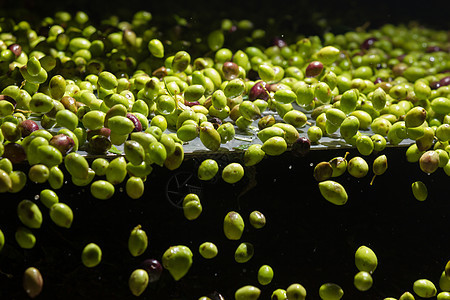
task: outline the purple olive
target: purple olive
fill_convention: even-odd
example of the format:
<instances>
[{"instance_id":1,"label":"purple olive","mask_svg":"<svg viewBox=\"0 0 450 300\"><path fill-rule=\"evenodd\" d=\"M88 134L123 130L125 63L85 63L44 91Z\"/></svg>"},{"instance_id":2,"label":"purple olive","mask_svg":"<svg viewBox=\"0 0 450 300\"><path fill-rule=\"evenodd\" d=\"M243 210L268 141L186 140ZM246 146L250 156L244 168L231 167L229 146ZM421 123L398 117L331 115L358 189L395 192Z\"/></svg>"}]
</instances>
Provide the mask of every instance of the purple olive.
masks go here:
<instances>
[{"instance_id":1,"label":"purple olive","mask_svg":"<svg viewBox=\"0 0 450 300\"><path fill-rule=\"evenodd\" d=\"M279 37L275 37L272 42L272 44L280 48L282 48L286 46L287 46L287 44L284 40Z\"/></svg>"},{"instance_id":2,"label":"purple olive","mask_svg":"<svg viewBox=\"0 0 450 300\"><path fill-rule=\"evenodd\" d=\"M439 51L443 51L443 49L441 47L437 46L428 46L425 51L428 53L439 52Z\"/></svg>"},{"instance_id":3,"label":"purple olive","mask_svg":"<svg viewBox=\"0 0 450 300\"><path fill-rule=\"evenodd\" d=\"M445 76L447 77L443 77L439 82L439 85L442 86L446 86L450 85L450 76Z\"/></svg>"},{"instance_id":4,"label":"purple olive","mask_svg":"<svg viewBox=\"0 0 450 300\"><path fill-rule=\"evenodd\" d=\"M227 62L225 62L222 67L222 71L225 79L227 80L231 80L236 79L239 74L239 67L236 63L229 61Z\"/></svg>"},{"instance_id":5,"label":"purple olive","mask_svg":"<svg viewBox=\"0 0 450 300\"><path fill-rule=\"evenodd\" d=\"M13 52L16 57L18 57L22 52L22 48L19 44L15 43L14 43L10 45L9 44L8 49Z\"/></svg>"},{"instance_id":6,"label":"purple olive","mask_svg":"<svg viewBox=\"0 0 450 300\"><path fill-rule=\"evenodd\" d=\"M401 63L403 61L406 55L407 54L403 54L399 56L397 56L397 58Z\"/></svg>"},{"instance_id":7,"label":"purple olive","mask_svg":"<svg viewBox=\"0 0 450 300\"><path fill-rule=\"evenodd\" d=\"M87 140L89 141L93 136L97 135L101 135L106 137L110 137L111 131L109 128L103 127L103 128L92 130L88 130L87 133Z\"/></svg>"},{"instance_id":8,"label":"purple olive","mask_svg":"<svg viewBox=\"0 0 450 300\"><path fill-rule=\"evenodd\" d=\"M368 38L361 44L360 48L363 50L367 50L371 48L375 42L376 40L377 42L377 38L371 37L372 38Z\"/></svg>"},{"instance_id":9,"label":"purple olive","mask_svg":"<svg viewBox=\"0 0 450 300\"><path fill-rule=\"evenodd\" d=\"M216 117L209 117L207 120L212 123L215 129L216 129L223 123L221 119Z\"/></svg>"},{"instance_id":10,"label":"purple olive","mask_svg":"<svg viewBox=\"0 0 450 300\"><path fill-rule=\"evenodd\" d=\"M63 134L58 134L54 136L49 140L49 144L53 146L59 150L62 154L63 155L65 155L70 152L73 148L75 144L73 139L67 135Z\"/></svg>"},{"instance_id":11,"label":"purple olive","mask_svg":"<svg viewBox=\"0 0 450 300\"><path fill-rule=\"evenodd\" d=\"M133 131L137 132L141 132L142 130L142 125L138 118L134 115L130 113L127 113L126 117L131 120L134 124L135 127Z\"/></svg>"},{"instance_id":12,"label":"purple olive","mask_svg":"<svg viewBox=\"0 0 450 300\"><path fill-rule=\"evenodd\" d=\"M258 81L260 82L255 83L250 90L248 95L248 99L251 101L253 101L257 99L265 100L267 101L269 97L269 95L266 89L264 88L268 85L263 81Z\"/></svg>"},{"instance_id":13,"label":"purple olive","mask_svg":"<svg viewBox=\"0 0 450 300\"><path fill-rule=\"evenodd\" d=\"M199 101L194 101L190 102L186 100L184 101L184 105L191 107L195 105L199 105L200 104Z\"/></svg>"},{"instance_id":14,"label":"purple olive","mask_svg":"<svg viewBox=\"0 0 450 300\"><path fill-rule=\"evenodd\" d=\"M316 77L321 74L324 67L322 63L319 61L311 61L313 62L309 63L305 71L306 78L307 77Z\"/></svg>"},{"instance_id":15,"label":"purple olive","mask_svg":"<svg viewBox=\"0 0 450 300\"><path fill-rule=\"evenodd\" d=\"M24 149L22 145L15 143L8 143L4 145L4 152L2 157L7 158L14 164L17 164L23 162L26 158L26 154Z\"/></svg>"},{"instance_id":16,"label":"purple olive","mask_svg":"<svg viewBox=\"0 0 450 300\"><path fill-rule=\"evenodd\" d=\"M297 156L301 157L306 155L310 150L311 143L309 139L306 137L299 137L292 145L292 146L291 150L294 155Z\"/></svg>"},{"instance_id":17,"label":"purple olive","mask_svg":"<svg viewBox=\"0 0 450 300\"><path fill-rule=\"evenodd\" d=\"M19 123L19 125L18 125L22 135L22 137L25 137L29 135L33 132L39 129L39 125L34 121L30 119L28 119Z\"/></svg>"},{"instance_id":18,"label":"purple olive","mask_svg":"<svg viewBox=\"0 0 450 300\"><path fill-rule=\"evenodd\" d=\"M17 103L16 102L13 98L7 95L0 95L0 101L7 101L11 103L11 105L12 103L15 109Z\"/></svg>"},{"instance_id":19,"label":"purple olive","mask_svg":"<svg viewBox=\"0 0 450 300\"><path fill-rule=\"evenodd\" d=\"M374 84L378 84L384 81L382 79L378 77L378 78L375 79Z\"/></svg>"},{"instance_id":20,"label":"purple olive","mask_svg":"<svg viewBox=\"0 0 450 300\"><path fill-rule=\"evenodd\" d=\"M149 276L149 282L154 282L158 281L162 273L163 269L162 265L161 264L158 260L154 259L145 259L141 264L142 269L146 270Z\"/></svg>"},{"instance_id":21,"label":"purple olive","mask_svg":"<svg viewBox=\"0 0 450 300\"><path fill-rule=\"evenodd\" d=\"M435 82L430 83L430 88L434 90L438 89L440 86L441 86L439 81L435 81Z\"/></svg>"}]
</instances>

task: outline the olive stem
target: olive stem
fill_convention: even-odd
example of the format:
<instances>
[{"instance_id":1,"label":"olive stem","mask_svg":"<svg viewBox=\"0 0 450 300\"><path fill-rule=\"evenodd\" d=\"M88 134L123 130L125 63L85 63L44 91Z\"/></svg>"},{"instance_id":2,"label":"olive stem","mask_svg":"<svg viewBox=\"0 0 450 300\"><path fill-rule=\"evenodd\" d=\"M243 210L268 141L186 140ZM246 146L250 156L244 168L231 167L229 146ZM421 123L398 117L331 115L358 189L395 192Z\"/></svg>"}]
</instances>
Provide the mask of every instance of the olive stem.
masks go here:
<instances>
[{"instance_id":1,"label":"olive stem","mask_svg":"<svg viewBox=\"0 0 450 300\"><path fill-rule=\"evenodd\" d=\"M372 185L374 180L376 176L376 174L373 175L375 176L373 176L371 181L370 184L371 185Z\"/></svg>"}]
</instances>

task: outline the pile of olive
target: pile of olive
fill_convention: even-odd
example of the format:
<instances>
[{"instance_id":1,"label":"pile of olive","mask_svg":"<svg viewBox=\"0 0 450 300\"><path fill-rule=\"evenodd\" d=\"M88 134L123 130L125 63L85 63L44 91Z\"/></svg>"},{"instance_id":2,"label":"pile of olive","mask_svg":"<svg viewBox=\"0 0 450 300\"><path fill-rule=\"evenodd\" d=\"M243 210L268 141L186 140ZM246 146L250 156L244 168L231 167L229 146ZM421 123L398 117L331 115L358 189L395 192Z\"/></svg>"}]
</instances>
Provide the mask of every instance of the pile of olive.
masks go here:
<instances>
[{"instance_id":1,"label":"pile of olive","mask_svg":"<svg viewBox=\"0 0 450 300\"><path fill-rule=\"evenodd\" d=\"M255 142L246 145L241 161L229 163L221 170L214 159L205 159L198 168L198 179L210 181L220 172L224 182L235 184L244 177L246 168L257 164L267 156L279 156L289 149L301 156L326 138L343 140L347 147L355 147L361 155L347 161L345 156L315 166L313 177L319 182L319 191L325 199L336 205L344 205L349 198L343 186L332 179L347 171L357 179L367 175L369 166L364 158L383 151L387 147L407 142L406 161L418 163L422 172L433 173L441 167L450 177L450 75L450 42L447 32L419 27L385 25L378 30L354 31L336 35L328 31L322 36L299 36L292 45L278 39L271 45L258 44L265 29L253 28L252 21L223 19L220 26L206 36L189 42L193 53L203 50L204 56L192 57L183 46L170 41L152 22L152 15L145 11L138 11L129 22L112 17L95 25L86 13L79 11L73 15L63 11L32 24L25 20L0 19L0 157L0 193L17 193L26 186L27 180L40 184L48 183L52 189L43 189L39 196L40 201L49 211L50 218L58 226L70 228L74 217L71 208L60 201L55 191L61 189L67 176L77 186L87 186L94 197L103 201L113 197L118 184L126 182L126 194L133 199L140 199L144 192L146 178L156 166L174 170L184 162L184 145L198 139L206 151L221 151L222 146L236 139L236 132L252 135ZM17 213L23 225L16 230L16 240L21 248L32 249L37 239L29 228L39 229L43 216L38 204L25 198L18 204ZM176 281L186 275L192 263L192 252L187 246L172 246L162 256L162 263ZM224 232L228 239L240 240L244 223L238 212L230 212L224 220ZM147 248L147 236L139 224L130 234L129 247L132 256L139 256ZM182 201L185 218L194 221L202 212L202 202L196 194L190 194ZM137 269L130 276L129 286L134 295L142 294L150 280L147 270ZM86 267L94 267L101 262L101 249L93 242L83 249L82 260ZM304 299L307 291L299 284L293 284L285 291L275 291L272 299ZM337 284L327 283L319 289L321 299L340 299L344 293ZM42 286L42 278L38 270L26 270L26 285L36 285L28 295L38 295ZM227 44L227 38L236 31L246 33L250 44L239 50ZM253 255L253 244L242 242L236 250L235 260L245 264ZM358 267L360 271L355 277L355 286L362 291L371 287L370 270ZM257 299L261 291L255 286L246 286L236 291L235 299ZM380 154L373 162L374 177L387 171L387 156ZM270 266L262 266L257 278L263 286L271 282L274 273ZM218 250L214 244L207 242L198 249L204 258L214 258ZM413 195L422 202L427 196L426 186L419 181L412 184ZM262 228L265 223L264 216L256 211L249 219L254 228ZM417 295L428 295L428 282L414 284ZM14 169L14 164L29 163L28 173ZM0 250L5 243L0 230Z\"/></svg>"}]
</instances>

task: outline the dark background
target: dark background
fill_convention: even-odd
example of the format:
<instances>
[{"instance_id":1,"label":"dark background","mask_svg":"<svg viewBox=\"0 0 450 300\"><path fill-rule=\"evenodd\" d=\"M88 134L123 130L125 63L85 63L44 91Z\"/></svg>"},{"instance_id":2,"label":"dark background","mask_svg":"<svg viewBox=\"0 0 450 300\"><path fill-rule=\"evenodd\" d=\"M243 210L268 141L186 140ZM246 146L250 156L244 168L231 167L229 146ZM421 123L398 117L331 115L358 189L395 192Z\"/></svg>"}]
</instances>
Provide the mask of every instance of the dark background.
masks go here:
<instances>
[{"instance_id":1,"label":"dark background","mask_svg":"<svg viewBox=\"0 0 450 300\"><path fill-rule=\"evenodd\" d=\"M438 286L439 278L449 257L448 228L448 178L441 168L431 175L424 174L416 163L407 163L404 155L405 147L385 149L389 166L385 174L376 177L371 186L372 173L361 179L353 178L347 173L335 179L346 188L350 200L343 206L335 206L322 198L312 172L316 164L345 154L345 149L312 151L305 157L297 157L288 152L276 157L267 157L255 167L246 167L244 179L233 185L225 183L219 176L208 182L199 181L196 176L197 167L204 158L211 157L217 160L221 168L231 162L241 162L241 153L189 156L178 170L172 171L157 167L147 179L144 197L138 200L130 200L120 189L124 184L117 186L115 197L105 201L92 198L87 188L75 187L69 183L57 192L61 201L66 203L74 210L74 221L71 229L58 228L48 217L48 209L39 203L44 219L42 227L34 231L38 244L31 250L20 249L14 240L14 230L20 223L14 212L20 199L32 199L46 186L30 184L21 193L3 198L0 218L7 242L0 256L0 294L2 299L26 299L21 284L22 271L30 265L38 267L44 276L44 289L39 299L133 299L127 285L129 274L148 258L160 259L165 250L173 245L186 245L192 250L194 263L186 276L176 283L166 270L158 282L151 283L141 299L179 299L194 300L214 292L219 292L227 299L233 299L234 291L243 285L252 284L262 289L261 299L268 299L276 288L286 289L291 283L301 283L307 290L309 299L318 299L318 289L324 282L335 282L344 289L344 299L382 299L389 296L397 298L406 291L412 292L413 281L426 277ZM373 275L374 285L368 292L359 292L353 285L353 277L358 271L354 263L354 253L360 245L366 245L376 253L379 263ZM223 217L231 210L239 212L247 225L240 241L226 240L222 228ZM142 256L134 258L128 253L127 244L129 232L140 223L149 236L149 247ZM204 211L196 221L187 221L176 203L189 192L198 193ZM94 241L103 249L103 260L99 266L88 270L81 263L80 256L83 246ZM240 264L234 261L234 251L240 242L251 242L255 248L254 256L248 263ZM219 255L211 260L203 259L198 253L198 246L205 241L215 242L219 249ZM417 180L423 181L428 186L429 196L425 202L416 201L411 192L411 183ZM273 267L275 275L271 284L262 287L257 281L257 271L264 263ZM248 222L248 216L254 210L259 210L266 216L267 224L263 229L253 229ZM379 153L365 157L370 166ZM358 155L355 150L351 150L348 159Z\"/></svg>"},{"instance_id":2,"label":"dark background","mask_svg":"<svg viewBox=\"0 0 450 300\"><path fill-rule=\"evenodd\" d=\"M419 21L425 25L444 29L449 27L450 22L448 15L449 1L441 0L417 1L396 0L390 1L386 0L370 1L347 0L335 1L288 0L282 1L229 1L209 1L205 0L195 1L168 0L164 1L118 0L71 0L67 1L51 0L29 0L25 1L1 0L0 5L4 13L19 9L21 17L28 12L32 16L48 16L59 10L65 10L71 12L82 10L88 13L94 21L103 19L110 15L115 15L126 18L138 10L144 9L149 11L157 18L165 19L169 15L174 13L184 17L192 17L194 21L202 22L202 24L211 24L224 17L235 19L250 19L257 24L262 26L267 23L267 19L272 17L278 19L281 25L286 27L299 26L303 34L319 30L315 24L318 19L325 19L329 27L334 31L340 31L352 29L368 22L374 28L387 23L407 23L411 21Z\"/></svg>"}]
</instances>

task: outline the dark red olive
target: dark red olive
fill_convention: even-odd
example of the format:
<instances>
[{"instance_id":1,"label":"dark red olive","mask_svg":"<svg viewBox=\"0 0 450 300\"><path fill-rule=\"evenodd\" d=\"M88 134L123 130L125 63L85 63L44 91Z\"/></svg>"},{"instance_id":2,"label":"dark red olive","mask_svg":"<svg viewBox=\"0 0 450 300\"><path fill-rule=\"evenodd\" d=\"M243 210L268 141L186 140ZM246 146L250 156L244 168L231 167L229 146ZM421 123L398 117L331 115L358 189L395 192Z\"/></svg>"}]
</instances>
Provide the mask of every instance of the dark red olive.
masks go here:
<instances>
[{"instance_id":1,"label":"dark red olive","mask_svg":"<svg viewBox=\"0 0 450 300\"><path fill-rule=\"evenodd\" d=\"M22 137L25 137L29 135L33 132L39 129L39 125L34 121L30 119L28 119L21 122L20 122L18 126L21 132Z\"/></svg>"},{"instance_id":2,"label":"dark red olive","mask_svg":"<svg viewBox=\"0 0 450 300\"><path fill-rule=\"evenodd\" d=\"M278 46L276 47L282 48L286 46L287 46L287 44L284 40L279 37L275 37L273 40L273 45Z\"/></svg>"},{"instance_id":3,"label":"dark red olive","mask_svg":"<svg viewBox=\"0 0 450 300\"><path fill-rule=\"evenodd\" d=\"M184 101L184 105L191 107L197 105L201 104L198 102L200 101L194 101L190 102L186 100Z\"/></svg>"},{"instance_id":4,"label":"dark red olive","mask_svg":"<svg viewBox=\"0 0 450 300\"><path fill-rule=\"evenodd\" d=\"M296 156L302 157L309 153L311 144L310 140L306 137L299 137L292 145L291 152Z\"/></svg>"},{"instance_id":5,"label":"dark red olive","mask_svg":"<svg viewBox=\"0 0 450 300\"><path fill-rule=\"evenodd\" d=\"M11 105L12 103L15 109L17 102L11 97L7 95L0 95L0 101L7 101L11 103Z\"/></svg>"},{"instance_id":6,"label":"dark red olive","mask_svg":"<svg viewBox=\"0 0 450 300\"><path fill-rule=\"evenodd\" d=\"M376 40L377 42L377 38L371 37L372 38L368 38L361 44L360 48L363 50L367 50L371 48L375 42Z\"/></svg>"},{"instance_id":7,"label":"dark red olive","mask_svg":"<svg viewBox=\"0 0 450 300\"><path fill-rule=\"evenodd\" d=\"M439 82L440 86L446 86L450 85L450 76L445 76L447 77L443 77Z\"/></svg>"},{"instance_id":8,"label":"dark red olive","mask_svg":"<svg viewBox=\"0 0 450 300\"><path fill-rule=\"evenodd\" d=\"M109 137L111 133L111 130L109 128L103 127L103 128L92 130L88 130L87 133L87 140L89 141L93 136L98 135L102 135L106 137Z\"/></svg>"},{"instance_id":9,"label":"dark red olive","mask_svg":"<svg viewBox=\"0 0 450 300\"><path fill-rule=\"evenodd\" d=\"M158 260L154 259L145 259L141 264L142 269L146 270L149 276L149 282L154 282L158 281L162 273L163 269L162 265L161 264Z\"/></svg>"},{"instance_id":10,"label":"dark red olive","mask_svg":"<svg viewBox=\"0 0 450 300\"><path fill-rule=\"evenodd\" d=\"M22 51L22 47L18 44L16 43L14 43L10 45L9 44L8 49L12 51L17 58L20 54L21 56Z\"/></svg>"},{"instance_id":11,"label":"dark red olive","mask_svg":"<svg viewBox=\"0 0 450 300\"><path fill-rule=\"evenodd\" d=\"M250 90L248 95L248 99L251 101L253 101L257 99L268 100L269 96L269 95L266 89L264 88L268 85L263 81L258 81L260 82L255 83Z\"/></svg>"},{"instance_id":12,"label":"dark red olive","mask_svg":"<svg viewBox=\"0 0 450 300\"><path fill-rule=\"evenodd\" d=\"M316 77L322 73L324 67L322 63L319 61L311 61L313 62L309 63L305 71L306 78L307 77Z\"/></svg>"},{"instance_id":13,"label":"dark red olive","mask_svg":"<svg viewBox=\"0 0 450 300\"><path fill-rule=\"evenodd\" d=\"M142 131L142 125L138 118L134 115L130 113L127 113L126 117L131 120L134 124L134 126L135 126L133 131L138 132Z\"/></svg>"},{"instance_id":14,"label":"dark red olive","mask_svg":"<svg viewBox=\"0 0 450 300\"><path fill-rule=\"evenodd\" d=\"M4 152L2 156L2 157L7 158L14 164L20 163L24 161L26 158L26 154L24 149L23 146L17 143L8 143L4 145Z\"/></svg>"},{"instance_id":15,"label":"dark red olive","mask_svg":"<svg viewBox=\"0 0 450 300\"><path fill-rule=\"evenodd\" d=\"M441 86L439 81L435 81L435 82L430 83L430 88L434 90L439 88Z\"/></svg>"},{"instance_id":16,"label":"dark red olive","mask_svg":"<svg viewBox=\"0 0 450 300\"><path fill-rule=\"evenodd\" d=\"M221 119L216 117L209 117L207 120L212 123L215 129L216 129L223 123Z\"/></svg>"},{"instance_id":17,"label":"dark red olive","mask_svg":"<svg viewBox=\"0 0 450 300\"><path fill-rule=\"evenodd\" d=\"M377 84L383 82L383 80L382 79L378 77L378 78L375 79L374 84Z\"/></svg>"},{"instance_id":18,"label":"dark red olive","mask_svg":"<svg viewBox=\"0 0 450 300\"><path fill-rule=\"evenodd\" d=\"M396 58L401 62L403 61L405 56L407 55L405 54L401 55Z\"/></svg>"},{"instance_id":19,"label":"dark red olive","mask_svg":"<svg viewBox=\"0 0 450 300\"><path fill-rule=\"evenodd\" d=\"M225 62L222 67L222 71L225 79L228 80L232 80L236 78L239 74L239 67L236 63L229 61L230 62Z\"/></svg>"},{"instance_id":20,"label":"dark red olive","mask_svg":"<svg viewBox=\"0 0 450 300\"><path fill-rule=\"evenodd\" d=\"M437 52L442 51L444 50L441 47L437 46L429 46L426 48L426 52L429 53Z\"/></svg>"},{"instance_id":21,"label":"dark red olive","mask_svg":"<svg viewBox=\"0 0 450 300\"><path fill-rule=\"evenodd\" d=\"M63 155L65 155L70 152L73 148L75 144L73 139L67 135L63 134L58 134L54 136L49 140L49 144L53 146L59 150L62 154Z\"/></svg>"}]
</instances>

